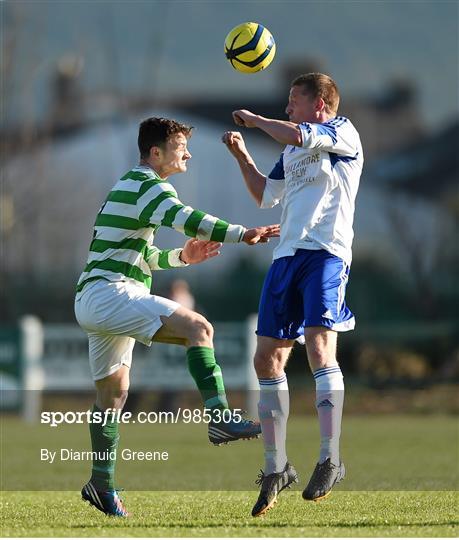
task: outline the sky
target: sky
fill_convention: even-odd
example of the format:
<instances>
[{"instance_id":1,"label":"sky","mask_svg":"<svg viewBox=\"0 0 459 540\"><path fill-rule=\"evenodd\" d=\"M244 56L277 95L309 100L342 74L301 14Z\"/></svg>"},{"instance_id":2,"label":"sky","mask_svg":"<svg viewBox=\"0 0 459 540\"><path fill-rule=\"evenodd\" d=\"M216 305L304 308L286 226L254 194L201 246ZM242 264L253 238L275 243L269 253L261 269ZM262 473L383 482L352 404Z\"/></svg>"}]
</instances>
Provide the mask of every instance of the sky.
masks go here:
<instances>
[{"instance_id":1,"label":"sky","mask_svg":"<svg viewBox=\"0 0 459 540\"><path fill-rule=\"evenodd\" d=\"M247 95L265 100L271 95L287 94L288 86L283 74L284 65L292 60L319 59L324 70L337 80L343 96L364 97L380 95L391 78L398 77L409 78L418 85L421 113L428 126L437 128L458 114L458 3L454 1L271 1L181 0L159 1L39 1L16 0L2 3L2 67L7 76L3 88L7 96L4 115L7 122L39 121L51 107L50 81L57 62L65 54L79 54L85 60L80 82L87 92L115 92L124 96L147 95L158 98L209 99L233 96L236 102ZM270 29L276 41L276 58L266 71L255 74L242 74L233 70L224 57L223 42L229 30L243 21L256 21Z\"/></svg>"}]
</instances>

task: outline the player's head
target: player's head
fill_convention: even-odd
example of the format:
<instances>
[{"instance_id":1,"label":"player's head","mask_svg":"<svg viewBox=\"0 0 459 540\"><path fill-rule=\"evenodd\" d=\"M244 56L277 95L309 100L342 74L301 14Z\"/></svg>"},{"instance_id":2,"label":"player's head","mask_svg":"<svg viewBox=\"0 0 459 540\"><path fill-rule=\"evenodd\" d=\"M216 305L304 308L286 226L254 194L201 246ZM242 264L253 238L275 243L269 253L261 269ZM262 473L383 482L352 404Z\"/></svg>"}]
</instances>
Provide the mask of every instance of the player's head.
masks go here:
<instances>
[{"instance_id":1,"label":"player's head","mask_svg":"<svg viewBox=\"0 0 459 540\"><path fill-rule=\"evenodd\" d=\"M286 111L290 121L298 123L305 122L321 122L329 118L336 116L340 99L338 87L333 79L327 75L319 73L308 73L295 78L292 82L290 91L289 100Z\"/></svg>"},{"instance_id":2,"label":"player's head","mask_svg":"<svg viewBox=\"0 0 459 540\"><path fill-rule=\"evenodd\" d=\"M186 161L192 157L187 148L187 143L192 131L192 127L178 122L174 120L158 117L151 117L141 122L139 129L138 144L141 160L151 165L154 169L161 177L166 178L172 174L186 171Z\"/></svg>"}]
</instances>

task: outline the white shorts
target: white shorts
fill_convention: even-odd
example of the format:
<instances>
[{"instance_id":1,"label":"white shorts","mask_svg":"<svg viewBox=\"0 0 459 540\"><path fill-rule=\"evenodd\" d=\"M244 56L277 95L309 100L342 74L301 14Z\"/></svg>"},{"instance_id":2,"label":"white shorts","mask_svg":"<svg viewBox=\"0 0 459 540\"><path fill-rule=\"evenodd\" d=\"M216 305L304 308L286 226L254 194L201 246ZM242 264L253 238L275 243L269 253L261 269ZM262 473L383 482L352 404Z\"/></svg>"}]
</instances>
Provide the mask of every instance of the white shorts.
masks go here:
<instances>
[{"instance_id":1,"label":"white shorts","mask_svg":"<svg viewBox=\"0 0 459 540\"><path fill-rule=\"evenodd\" d=\"M77 295L75 302L75 312L76 318L82 329L87 332L89 340L89 357L93 380L100 380L114 373L123 365L130 367L132 362L132 351L136 340L150 347L154 335L162 325L160 316L169 317L181 304L159 296L151 295L145 288L130 281L120 282L111 282L101 279L87 283L82 292Z\"/></svg>"}]
</instances>

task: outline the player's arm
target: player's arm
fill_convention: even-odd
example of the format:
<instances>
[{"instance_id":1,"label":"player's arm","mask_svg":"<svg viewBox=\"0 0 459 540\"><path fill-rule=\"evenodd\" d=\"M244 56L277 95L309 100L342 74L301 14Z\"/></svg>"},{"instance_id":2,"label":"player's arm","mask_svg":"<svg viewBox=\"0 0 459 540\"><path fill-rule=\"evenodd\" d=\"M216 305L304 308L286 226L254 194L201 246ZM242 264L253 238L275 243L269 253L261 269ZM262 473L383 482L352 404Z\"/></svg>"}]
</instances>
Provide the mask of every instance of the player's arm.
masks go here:
<instances>
[{"instance_id":1,"label":"player's arm","mask_svg":"<svg viewBox=\"0 0 459 540\"><path fill-rule=\"evenodd\" d=\"M271 208L277 204L283 196L285 188L283 164L283 157L282 155L271 172L268 177L259 172L252 158L246 148L242 135L238 132L229 131L224 133L222 140L226 145L229 150L235 157L239 165L246 184L249 191L256 201L259 207L264 208Z\"/></svg>"},{"instance_id":2,"label":"player's arm","mask_svg":"<svg viewBox=\"0 0 459 540\"><path fill-rule=\"evenodd\" d=\"M143 226L166 226L172 228L190 237L214 242L231 243L245 242L250 245L260 242L266 242L270 237L279 235L279 226L275 225L248 229L241 225L234 225L204 212L185 205L179 200L173 187L168 182L158 182L152 184L137 201L137 207L138 219Z\"/></svg>"},{"instance_id":3,"label":"player's arm","mask_svg":"<svg viewBox=\"0 0 459 540\"><path fill-rule=\"evenodd\" d=\"M358 133L346 117L337 117L323 123L312 123L304 122L298 126L301 132L301 147L306 148L317 149L336 154L353 158L356 158L361 150L361 145Z\"/></svg>"},{"instance_id":4,"label":"player's arm","mask_svg":"<svg viewBox=\"0 0 459 540\"><path fill-rule=\"evenodd\" d=\"M236 158L248 190L260 207L261 203L266 184L266 177L258 170L254 161L246 147L242 136L239 132L230 131L223 133L222 140L223 142L234 157Z\"/></svg>"},{"instance_id":5,"label":"player's arm","mask_svg":"<svg viewBox=\"0 0 459 540\"><path fill-rule=\"evenodd\" d=\"M357 132L345 117L336 117L324 123L313 123L305 122L299 125L290 122L271 119L256 115L246 110L233 111L233 117L236 124L251 128L255 127L264 131L277 141L281 143L305 148L316 149L356 158L360 147L360 140Z\"/></svg>"},{"instance_id":6,"label":"player's arm","mask_svg":"<svg viewBox=\"0 0 459 540\"><path fill-rule=\"evenodd\" d=\"M182 248L167 250L162 250L153 245L148 248L147 261L152 270L160 270L183 267L192 264L197 264L203 262L220 254L219 250L222 244L219 242L205 241L194 239L189 239Z\"/></svg>"},{"instance_id":7,"label":"player's arm","mask_svg":"<svg viewBox=\"0 0 459 540\"><path fill-rule=\"evenodd\" d=\"M301 146L302 144L301 130L297 124L290 122L266 118L262 116L254 114L247 110L237 110L232 113L234 121L237 125L249 128L258 128L264 131L275 140L282 144L286 145Z\"/></svg>"},{"instance_id":8,"label":"player's arm","mask_svg":"<svg viewBox=\"0 0 459 540\"><path fill-rule=\"evenodd\" d=\"M181 257L182 252L181 248L176 249L162 250L154 246L149 246L148 248L146 260L151 270L155 271L183 267L188 265Z\"/></svg>"}]
</instances>

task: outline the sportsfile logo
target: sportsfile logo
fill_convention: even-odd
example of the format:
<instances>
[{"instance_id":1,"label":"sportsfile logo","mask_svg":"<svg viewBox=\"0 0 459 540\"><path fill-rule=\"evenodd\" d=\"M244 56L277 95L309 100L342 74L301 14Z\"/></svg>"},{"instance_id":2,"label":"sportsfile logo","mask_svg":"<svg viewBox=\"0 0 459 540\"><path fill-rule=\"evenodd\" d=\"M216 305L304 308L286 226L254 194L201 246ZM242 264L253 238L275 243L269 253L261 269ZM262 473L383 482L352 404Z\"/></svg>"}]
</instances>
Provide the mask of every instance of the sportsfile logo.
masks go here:
<instances>
[{"instance_id":1,"label":"sportsfile logo","mask_svg":"<svg viewBox=\"0 0 459 540\"><path fill-rule=\"evenodd\" d=\"M175 424L182 422L186 424L213 423L239 423L243 421L241 409L226 410L216 409L194 409L178 408L176 412L168 411L141 411L135 414L128 411L122 411L118 409L109 408L104 411L69 411L65 412L57 411L45 411L41 413L40 420L41 424L48 425L53 428L64 424L68 425L77 424L101 424L104 426L111 423L132 424Z\"/></svg>"},{"instance_id":2,"label":"sportsfile logo","mask_svg":"<svg viewBox=\"0 0 459 540\"><path fill-rule=\"evenodd\" d=\"M90 423L106 425L113 422L124 423L128 423L132 417L132 413L128 412L123 412L118 409L111 409L109 408L104 411L80 411L76 412L72 411L63 412L57 411L53 412L47 411L42 411L40 418L40 423L49 425L52 427L56 427L62 424L79 424Z\"/></svg>"}]
</instances>

